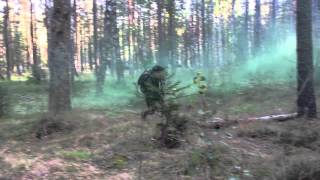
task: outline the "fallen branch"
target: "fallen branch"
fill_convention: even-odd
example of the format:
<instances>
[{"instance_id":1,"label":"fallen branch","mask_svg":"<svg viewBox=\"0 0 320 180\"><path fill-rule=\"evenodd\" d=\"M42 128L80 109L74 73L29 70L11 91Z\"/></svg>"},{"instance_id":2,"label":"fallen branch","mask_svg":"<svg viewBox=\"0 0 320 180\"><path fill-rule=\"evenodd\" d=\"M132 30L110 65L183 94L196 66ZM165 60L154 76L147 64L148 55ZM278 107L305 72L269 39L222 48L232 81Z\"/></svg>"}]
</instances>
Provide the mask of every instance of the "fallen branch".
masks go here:
<instances>
[{"instance_id":1,"label":"fallen branch","mask_svg":"<svg viewBox=\"0 0 320 180\"><path fill-rule=\"evenodd\" d=\"M223 127L226 127L234 125L240 123L248 123L258 121L284 121L296 118L297 117L297 113L290 113L292 114L287 114L273 115L258 117L254 117L246 119L234 120L225 120L221 118L215 117L213 117L205 121L202 121L196 123L200 126L200 127L212 129L219 129Z\"/></svg>"},{"instance_id":2,"label":"fallen branch","mask_svg":"<svg viewBox=\"0 0 320 180\"><path fill-rule=\"evenodd\" d=\"M292 114L287 114L275 115L271 115L267 116L259 117L248 118L249 121L284 121L292 119L297 117L298 114L296 113L290 113Z\"/></svg>"}]
</instances>

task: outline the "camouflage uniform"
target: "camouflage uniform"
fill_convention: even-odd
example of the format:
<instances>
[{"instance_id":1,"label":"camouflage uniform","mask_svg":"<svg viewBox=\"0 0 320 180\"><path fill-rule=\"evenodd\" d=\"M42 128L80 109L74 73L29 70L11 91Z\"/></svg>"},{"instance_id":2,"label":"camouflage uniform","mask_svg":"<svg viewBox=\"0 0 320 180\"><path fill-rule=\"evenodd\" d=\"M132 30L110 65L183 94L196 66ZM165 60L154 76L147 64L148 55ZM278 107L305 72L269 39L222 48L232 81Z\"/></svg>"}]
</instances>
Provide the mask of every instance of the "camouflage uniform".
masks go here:
<instances>
[{"instance_id":1,"label":"camouflage uniform","mask_svg":"<svg viewBox=\"0 0 320 180\"><path fill-rule=\"evenodd\" d=\"M160 108L163 107L164 103L164 88L163 90L164 84L164 80L153 77L152 74L155 69L158 66L155 66L152 70L148 70L143 73L140 77L138 81L138 84L140 87L141 92L143 93L145 97L145 101L148 108L149 109L142 113L142 117L144 118L148 115L154 114L156 110L157 111L162 109ZM165 69L160 68L161 71Z\"/></svg>"}]
</instances>

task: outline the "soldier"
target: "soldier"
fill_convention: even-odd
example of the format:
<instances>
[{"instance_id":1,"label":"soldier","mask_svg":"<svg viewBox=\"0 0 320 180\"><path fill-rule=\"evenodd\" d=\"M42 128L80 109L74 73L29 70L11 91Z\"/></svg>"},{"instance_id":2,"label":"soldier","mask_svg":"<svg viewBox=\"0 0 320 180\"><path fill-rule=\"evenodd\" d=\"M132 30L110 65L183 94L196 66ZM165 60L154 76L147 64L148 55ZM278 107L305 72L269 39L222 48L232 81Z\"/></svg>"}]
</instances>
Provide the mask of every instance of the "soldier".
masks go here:
<instances>
[{"instance_id":1,"label":"soldier","mask_svg":"<svg viewBox=\"0 0 320 180\"><path fill-rule=\"evenodd\" d=\"M165 95L164 91L164 87L166 76L166 71L164 67L157 65L150 70L147 70L143 72L140 76L138 80L138 86L139 86L142 93L144 94L145 98L146 106L147 104L148 109L142 113L142 119L146 119L147 116L153 114L157 111L160 111L162 107L163 109L164 103L164 95Z\"/></svg>"}]
</instances>

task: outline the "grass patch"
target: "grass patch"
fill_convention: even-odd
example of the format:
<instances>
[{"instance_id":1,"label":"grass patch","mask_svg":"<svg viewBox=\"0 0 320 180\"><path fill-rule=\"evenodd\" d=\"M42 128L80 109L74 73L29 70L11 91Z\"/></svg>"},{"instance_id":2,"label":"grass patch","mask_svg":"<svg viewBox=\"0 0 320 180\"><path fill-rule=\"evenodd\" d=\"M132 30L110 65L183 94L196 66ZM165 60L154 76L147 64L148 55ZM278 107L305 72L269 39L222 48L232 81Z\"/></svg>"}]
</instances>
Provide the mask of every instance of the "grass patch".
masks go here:
<instances>
[{"instance_id":1,"label":"grass patch","mask_svg":"<svg viewBox=\"0 0 320 180\"><path fill-rule=\"evenodd\" d=\"M276 175L276 180L319 180L320 178L320 159L318 155L310 155L300 154L302 155L297 155L290 158L281 164L280 169L276 172L280 172Z\"/></svg>"},{"instance_id":2,"label":"grass patch","mask_svg":"<svg viewBox=\"0 0 320 180\"><path fill-rule=\"evenodd\" d=\"M281 130L281 128L280 127L269 123L265 123L257 122L258 123L253 123L239 129L239 130L237 133L238 136L241 137L260 138L265 138L276 137L280 134Z\"/></svg>"},{"instance_id":3,"label":"grass patch","mask_svg":"<svg viewBox=\"0 0 320 180\"><path fill-rule=\"evenodd\" d=\"M192 176L196 174L200 174L209 170L209 175L211 178L219 176L226 176L232 173L227 170L235 164L236 164L235 160L232 157L230 151L227 147L220 145L216 144L206 147L193 149L193 150L187 153L186 158L188 160L184 162L188 163L185 166L184 171L183 173L188 176Z\"/></svg>"},{"instance_id":4,"label":"grass patch","mask_svg":"<svg viewBox=\"0 0 320 180\"><path fill-rule=\"evenodd\" d=\"M99 168L106 169L122 169L126 167L129 163L129 158L126 156L122 154L115 153L115 154L108 155L106 154L102 154L98 155L93 158L93 163L97 165Z\"/></svg>"},{"instance_id":5,"label":"grass patch","mask_svg":"<svg viewBox=\"0 0 320 180\"><path fill-rule=\"evenodd\" d=\"M302 128L290 129L292 128L288 129L287 129L280 134L279 139L279 143L284 144L289 144L294 146L299 147L313 148L313 143L317 142L319 139L319 134L318 129Z\"/></svg>"},{"instance_id":6,"label":"grass patch","mask_svg":"<svg viewBox=\"0 0 320 180\"><path fill-rule=\"evenodd\" d=\"M230 109L230 113L240 114L243 113L251 113L256 112L258 111L258 107L256 105L252 104L243 104L235 107L233 107Z\"/></svg>"},{"instance_id":7,"label":"grass patch","mask_svg":"<svg viewBox=\"0 0 320 180\"><path fill-rule=\"evenodd\" d=\"M65 151L61 152L61 156L65 159L72 160L77 160L77 161L81 160L81 161L90 159L91 157L92 156L90 152L78 150L74 150L76 151Z\"/></svg>"},{"instance_id":8,"label":"grass patch","mask_svg":"<svg viewBox=\"0 0 320 180\"><path fill-rule=\"evenodd\" d=\"M30 138L34 132L34 125L38 123L39 121L36 115L35 115L31 118L32 117L27 117L19 119L5 118L7 119L1 119L0 124L0 136L4 138L5 139L10 139L12 138L16 140L23 140L27 138Z\"/></svg>"},{"instance_id":9,"label":"grass patch","mask_svg":"<svg viewBox=\"0 0 320 180\"><path fill-rule=\"evenodd\" d=\"M310 149L315 150L320 148L320 140L319 125L312 124L308 124L305 120L299 120L297 121L287 122L283 123L261 122L252 123L246 126L239 129L237 133L238 137L262 138L269 139L275 143L280 144L287 145L291 145L297 147L302 147Z\"/></svg>"}]
</instances>

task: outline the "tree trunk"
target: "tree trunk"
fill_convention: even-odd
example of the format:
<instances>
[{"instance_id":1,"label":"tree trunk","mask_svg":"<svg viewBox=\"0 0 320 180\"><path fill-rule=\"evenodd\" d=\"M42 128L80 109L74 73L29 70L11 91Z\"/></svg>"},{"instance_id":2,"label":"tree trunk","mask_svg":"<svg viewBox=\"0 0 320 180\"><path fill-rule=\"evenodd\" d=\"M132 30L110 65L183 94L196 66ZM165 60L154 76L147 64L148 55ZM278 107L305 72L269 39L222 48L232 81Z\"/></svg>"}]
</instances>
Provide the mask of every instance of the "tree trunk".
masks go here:
<instances>
[{"instance_id":1,"label":"tree trunk","mask_svg":"<svg viewBox=\"0 0 320 180\"><path fill-rule=\"evenodd\" d=\"M88 53L89 67L91 72L93 69L93 61L94 63L93 59L92 46L92 39L90 38L88 46Z\"/></svg>"},{"instance_id":2,"label":"tree trunk","mask_svg":"<svg viewBox=\"0 0 320 180\"><path fill-rule=\"evenodd\" d=\"M205 67L208 67L209 63L208 62L207 45L206 23L205 4L205 0L201 0L201 21L202 27L201 25L202 35L202 41L201 45L202 47L202 51L203 67L207 69L207 70L209 69Z\"/></svg>"},{"instance_id":3,"label":"tree trunk","mask_svg":"<svg viewBox=\"0 0 320 180\"><path fill-rule=\"evenodd\" d=\"M157 0L157 19L158 37L158 57L157 61L159 65L166 66L167 64L166 58L165 55L165 43L164 45L165 40L165 36L163 30L163 24L164 26L163 19L163 3L165 3L161 0Z\"/></svg>"},{"instance_id":4,"label":"tree trunk","mask_svg":"<svg viewBox=\"0 0 320 180\"><path fill-rule=\"evenodd\" d=\"M320 85L320 0L316 0L315 3L315 8L314 8L316 12L315 13L317 18L314 23L315 24L314 31L315 29L314 35L315 33L315 46L316 48L314 50L315 58L314 56L315 62L315 66L316 64L315 71L315 81L316 85Z\"/></svg>"},{"instance_id":5,"label":"tree trunk","mask_svg":"<svg viewBox=\"0 0 320 180\"><path fill-rule=\"evenodd\" d=\"M244 31L244 44L243 46L244 48L240 50L243 50L243 56L244 60L248 60L249 56L250 58L249 45L249 0L246 0L245 3L245 14Z\"/></svg>"},{"instance_id":6,"label":"tree trunk","mask_svg":"<svg viewBox=\"0 0 320 180\"><path fill-rule=\"evenodd\" d=\"M168 28L168 43L167 41L168 49L168 61L171 65L173 72L175 72L177 66L176 53L176 34L175 27L176 21L175 23L176 9L176 5L175 0L169 0L167 3L167 9L169 17Z\"/></svg>"},{"instance_id":7,"label":"tree trunk","mask_svg":"<svg viewBox=\"0 0 320 180\"><path fill-rule=\"evenodd\" d=\"M255 3L255 13L254 34L254 40L253 55L256 56L260 53L261 49L261 17L261 5L260 0L256 0Z\"/></svg>"},{"instance_id":8,"label":"tree trunk","mask_svg":"<svg viewBox=\"0 0 320 180\"><path fill-rule=\"evenodd\" d=\"M297 0L297 57L298 55L297 64L297 68L298 94L297 104L298 110L298 116L302 116L307 113L307 116L311 118L316 117L317 115L316 103L314 91L314 76L313 57L312 24L312 0Z\"/></svg>"},{"instance_id":9,"label":"tree trunk","mask_svg":"<svg viewBox=\"0 0 320 180\"><path fill-rule=\"evenodd\" d=\"M97 75L98 65L98 34L97 17L97 5L96 0L93 0L93 56L94 62L95 72Z\"/></svg>"},{"instance_id":10,"label":"tree trunk","mask_svg":"<svg viewBox=\"0 0 320 180\"><path fill-rule=\"evenodd\" d=\"M50 35L49 39L51 47L49 50L49 68L50 72L49 95L49 112L55 114L60 113L71 110L70 84L70 67L71 55L69 50L71 38L71 6L70 1L53 0L53 12L52 17L50 23Z\"/></svg>"},{"instance_id":11,"label":"tree trunk","mask_svg":"<svg viewBox=\"0 0 320 180\"><path fill-rule=\"evenodd\" d=\"M75 65L78 60L78 32L77 7L77 0L74 0L73 3L72 13L73 21L73 26L72 31L73 37L72 35L71 46L72 52L70 65L71 71L71 83L74 84L75 75L76 76L78 76L78 73Z\"/></svg>"},{"instance_id":12,"label":"tree trunk","mask_svg":"<svg viewBox=\"0 0 320 180\"><path fill-rule=\"evenodd\" d=\"M119 29L117 25L117 5L115 0L113 0L112 7L111 16L110 14L111 26L112 35L111 33L112 39L112 48L113 48L112 52L114 53L113 60L114 61L115 61L116 68L117 80L118 82L122 82L124 78L124 65L121 58L120 38L119 35ZM106 43L108 43L107 41Z\"/></svg>"},{"instance_id":13,"label":"tree trunk","mask_svg":"<svg viewBox=\"0 0 320 180\"><path fill-rule=\"evenodd\" d=\"M196 22L195 27L195 38L196 51L195 56L197 69L198 68L200 67L202 62L201 61L200 53L201 49L201 38L200 40L201 34L200 30L201 28L201 24L200 19L201 13L199 0L195 0L195 18Z\"/></svg>"},{"instance_id":14,"label":"tree trunk","mask_svg":"<svg viewBox=\"0 0 320 180\"><path fill-rule=\"evenodd\" d=\"M97 95L102 94L103 92L106 75L107 65L112 62L115 56L115 52L113 52L113 39L114 41L113 35L114 25L113 21L114 15L114 11L116 11L115 6L116 8L116 2L113 0L106 0L106 5L104 21L104 34L103 41L101 44L103 51L103 58L101 58L101 63L98 70L97 75L96 89ZM112 67L110 68L113 68L114 64L112 63ZM101 53L102 55L102 50Z\"/></svg>"},{"instance_id":15,"label":"tree trunk","mask_svg":"<svg viewBox=\"0 0 320 180\"><path fill-rule=\"evenodd\" d=\"M39 82L40 80L41 82L41 73L40 62L38 58L38 48L36 43L35 40L34 33L35 35L34 21L33 8L33 4L31 0L30 1L30 32L32 52L33 61L32 68L32 73L35 80Z\"/></svg>"},{"instance_id":16,"label":"tree trunk","mask_svg":"<svg viewBox=\"0 0 320 180\"><path fill-rule=\"evenodd\" d=\"M6 6L4 9L4 17L3 24L4 22L3 31L3 35L4 43L6 51L6 75L8 80L11 80L11 71L12 63L11 46L10 25L9 15L10 11L10 6L9 8L8 0L6 0Z\"/></svg>"}]
</instances>

